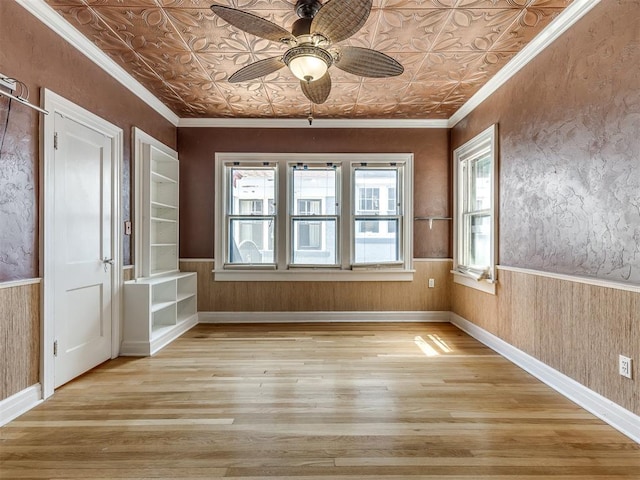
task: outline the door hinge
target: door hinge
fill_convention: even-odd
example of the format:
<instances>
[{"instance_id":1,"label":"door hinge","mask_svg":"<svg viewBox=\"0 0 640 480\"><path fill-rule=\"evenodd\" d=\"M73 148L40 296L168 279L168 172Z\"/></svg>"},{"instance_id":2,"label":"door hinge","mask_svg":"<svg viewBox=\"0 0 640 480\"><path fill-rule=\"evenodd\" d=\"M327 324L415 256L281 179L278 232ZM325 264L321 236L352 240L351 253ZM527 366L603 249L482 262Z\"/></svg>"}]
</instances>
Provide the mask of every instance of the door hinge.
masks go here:
<instances>
[{"instance_id":1,"label":"door hinge","mask_svg":"<svg viewBox=\"0 0 640 480\"><path fill-rule=\"evenodd\" d=\"M58 148L58 134L56 131L54 134L54 149L57 150Z\"/></svg>"},{"instance_id":2,"label":"door hinge","mask_svg":"<svg viewBox=\"0 0 640 480\"><path fill-rule=\"evenodd\" d=\"M53 345L53 352L54 356L57 356L58 354L58 341L56 340Z\"/></svg>"}]
</instances>

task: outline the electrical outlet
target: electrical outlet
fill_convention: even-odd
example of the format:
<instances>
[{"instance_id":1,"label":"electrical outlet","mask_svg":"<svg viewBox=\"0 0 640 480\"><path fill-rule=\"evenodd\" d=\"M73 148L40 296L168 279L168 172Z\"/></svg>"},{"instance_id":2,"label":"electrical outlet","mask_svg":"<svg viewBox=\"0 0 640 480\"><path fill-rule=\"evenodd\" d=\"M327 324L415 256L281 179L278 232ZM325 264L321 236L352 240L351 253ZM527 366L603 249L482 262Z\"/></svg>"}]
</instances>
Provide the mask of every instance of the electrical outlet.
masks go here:
<instances>
[{"instance_id":1,"label":"electrical outlet","mask_svg":"<svg viewBox=\"0 0 640 480\"><path fill-rule=\"evenodd\" d=\"M620 375L630 379L632 378L632 359L623 355L619 355L619 373Z\"/></svg>"},{"instance_id":2,"label":"electrical outlet","mask_svg":"<svg viewBox=\"0 0 640 480\"><path fill-rule=\"evenodd\" d=\"M431 278L429 278L428 281L428 288L434 288L435 286L435 279Z\"/></svg>"},{"instance_id":3,"label":"electrical outlet","mask_svg":"<svg viewBox=\"0 0 640 480\"><path fill-rule=\"evenodd\" d=\"M11 91L15 91L16 89L16 84L15 80L11 79L0 73L0 86L8 89Z\"/></svg>"}]
</instances>

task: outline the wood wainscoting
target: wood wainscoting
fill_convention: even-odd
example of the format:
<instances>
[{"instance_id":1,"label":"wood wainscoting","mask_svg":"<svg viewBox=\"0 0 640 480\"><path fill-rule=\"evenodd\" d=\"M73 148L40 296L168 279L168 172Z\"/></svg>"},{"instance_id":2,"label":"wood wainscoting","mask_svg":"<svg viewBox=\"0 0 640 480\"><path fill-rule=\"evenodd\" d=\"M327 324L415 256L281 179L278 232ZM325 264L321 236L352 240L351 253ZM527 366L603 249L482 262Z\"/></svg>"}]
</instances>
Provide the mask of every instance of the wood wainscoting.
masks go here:
<instances>
[{"instance_id":1,"label":"wood wainscoting","mask_svg":"<svg viewBox=\"0 0 640 480\"><path fill-rule=\"evenodd\" d=\"M640 361L640 293L624 287L598 285L596 280L562 278L541 272L519 271L500 268L496 296L454 283L452 287L452 311L510 344L637 415L640 415L640 373L637 366ZM631 380L618 375L618 354L630 357L636 362Z\"/></svg>"},{"instance_id":2,"label":"wood wainscoting","mask_svg":"<svg viewBox=\"0 0 640 480\"><path fill-rule=\"evenodd\" d=\"M2 377L0 381L0 401L31 387L39 382L40 356L40 279L31 279L23 281L0 284L0 363L2 370Z\"/></svg>"},{"instance_id":3,"label":"wood wainscoting","mask_svg":"<svg viewBox=\"0 0 640 480\"><path fill-rule=\"evenodd\" d=\"M190 261L186 259L180 261L180 270L198 272L198 312L254 312L363 311L451 311L451 259L414 259L414 280L409 282L398 281L390 282L247 282L232 281L228 282L214 281L213 260ZM428 278L434 278L435 288L428 288Z\"/></svg>"}]
</instances>

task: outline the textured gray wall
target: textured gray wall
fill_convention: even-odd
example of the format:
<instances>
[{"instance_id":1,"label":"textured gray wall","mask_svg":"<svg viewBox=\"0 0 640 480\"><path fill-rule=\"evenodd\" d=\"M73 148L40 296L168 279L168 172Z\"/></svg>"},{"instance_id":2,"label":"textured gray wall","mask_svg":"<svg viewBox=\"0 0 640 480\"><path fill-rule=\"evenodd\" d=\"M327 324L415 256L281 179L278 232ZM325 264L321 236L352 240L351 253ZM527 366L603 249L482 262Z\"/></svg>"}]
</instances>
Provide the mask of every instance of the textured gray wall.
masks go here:
<instances>
[{"instance_id":1,"label":"textured gray wall","mask_svg":"<svg viewBox=\"0 0 640 480\"><path fill-rule=\"evenodd\" d=\"M452 142L454 149L493 123L500 123L500 264L635 283L640 282L640 0L604 1L453 129Z\"/></svg>"}]
</instances>

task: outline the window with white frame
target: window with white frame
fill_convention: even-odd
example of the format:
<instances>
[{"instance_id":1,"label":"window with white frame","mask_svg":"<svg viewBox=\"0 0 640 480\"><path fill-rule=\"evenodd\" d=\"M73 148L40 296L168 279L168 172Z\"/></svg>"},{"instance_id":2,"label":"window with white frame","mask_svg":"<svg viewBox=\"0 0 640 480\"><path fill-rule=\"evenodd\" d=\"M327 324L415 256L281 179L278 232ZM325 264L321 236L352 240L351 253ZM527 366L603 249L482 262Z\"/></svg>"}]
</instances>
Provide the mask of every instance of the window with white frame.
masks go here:
<instances>
[{"instance_id":1,"label":"window with white frame","mask_svg":"<svg viewBox=\"0 0 640 480\"><path fill-rule=\"evenodd\" d=\"M496 187L496 161L497 153L496 142L497 128L495 124L454 151L455 210L454 233L455 240L454 257L454 281L494 293L496 252L496 201L495 197Z\"/></svg>"},{"instance_id":2,"label":"window with white frame","mask_svg":"<svg viewBox=\"0 0 640 480\"><path fill-rule=\"evenodd\" d=\"M412 154L244 154L218 153L216 157L216 213L215 278L222 280L337 280L410 280L412 276Z\"/></svg>"}]
</instances>

